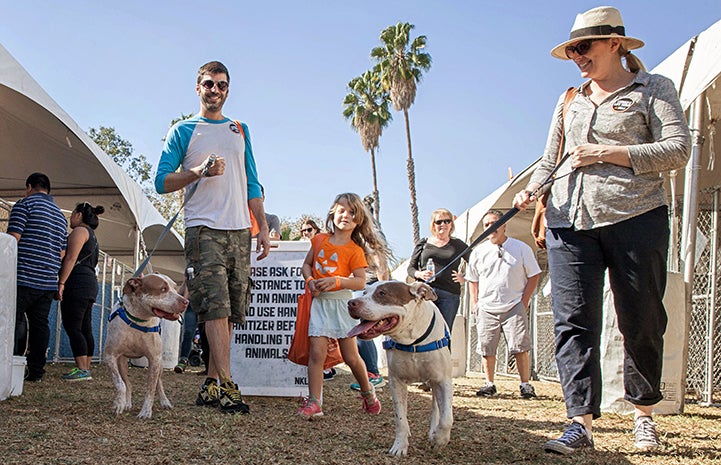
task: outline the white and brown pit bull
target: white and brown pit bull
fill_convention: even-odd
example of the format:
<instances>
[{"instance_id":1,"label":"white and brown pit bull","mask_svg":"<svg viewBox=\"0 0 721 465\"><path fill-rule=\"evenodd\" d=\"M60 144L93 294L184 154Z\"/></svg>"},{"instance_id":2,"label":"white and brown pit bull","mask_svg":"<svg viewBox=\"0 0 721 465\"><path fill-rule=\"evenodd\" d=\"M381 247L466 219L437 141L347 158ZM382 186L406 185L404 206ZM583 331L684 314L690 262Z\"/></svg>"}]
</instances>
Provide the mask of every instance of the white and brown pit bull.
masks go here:
<instances>
[{"instance_id":1,"label":"white and brown pit bull","mask_svg":"<svg viewBox=\"0 0 721 465\"><path fill-rule=\"evenodd\" d=\"M408 440L410 435L407 412L407 386L414 382L424 382L430 384L432 391L432 407L430 421L429 440L435 450L448 444L453 421L452 404L452 369L450 349L450 333L440 312L433 302L437 297L431 287L423 283L408 284L396 281L383 281L369 286L362 296L349 300L348 307L351 317L362 319L360 323L347 336L356 336L362 339L371 339L382 334L391 338L383 343L387 353L390 387L395 413L396 438L389 452L391 456L407 456Z\"/></svg>"},{"instance_id":2,"label":"white and brown pit bull","mask_svg":"<svg viewBox=\"0 0 721 465\"><path fill-rule=\"evenodd\" d=\"M161 274L150 274L140 278L130 278L124 286L122 303L110 314L105 345L105 362L110 371L116 393L113 405L113 411L117 416L131 408L131 385L128 378L128 358L146 357L148 361L147 391L143 405L137 418L150 418L156 389L162 408L171 409L172 405L164 392L161 380L162 366L162 343L160 335L160 318L177 321L187 307L188 301L176 291L175 285L169 277Z\"/></svg>"}]
</instances>

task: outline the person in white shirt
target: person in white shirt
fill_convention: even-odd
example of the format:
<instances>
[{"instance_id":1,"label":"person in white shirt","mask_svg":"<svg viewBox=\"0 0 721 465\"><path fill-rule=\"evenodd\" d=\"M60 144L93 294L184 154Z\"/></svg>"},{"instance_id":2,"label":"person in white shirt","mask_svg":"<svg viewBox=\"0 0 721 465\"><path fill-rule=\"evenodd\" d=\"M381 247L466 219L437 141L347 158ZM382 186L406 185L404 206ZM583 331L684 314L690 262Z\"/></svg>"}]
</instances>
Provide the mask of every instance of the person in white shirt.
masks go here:
<instances>
[{"instance_id":1,"label":"person in white shirt","mask_svg":"<svg viewBox=\"0 0 721 465\"><path fill-rule=\"evenodd\" d=\"M529 383L530 375L530 358L529 351L531 347L527 313L531 297L539 281L541 270L535 259L532 249L523 242L506 236L506 225L504 224L489 236L488 240L480 244L471 254L465 277L469 281L472 309L477 321L478 342L477 351L483 358L483 365L487 381L476 394L488 397L496 395L497 391L494 381L496 354L502 331L505 336L510 353L514 355L521 382L520 393L523 398L536 398L534 387ZM503 214L495 209L484 214L483 220L484 230L497 221Z\"/></svg>"}]
</instances>

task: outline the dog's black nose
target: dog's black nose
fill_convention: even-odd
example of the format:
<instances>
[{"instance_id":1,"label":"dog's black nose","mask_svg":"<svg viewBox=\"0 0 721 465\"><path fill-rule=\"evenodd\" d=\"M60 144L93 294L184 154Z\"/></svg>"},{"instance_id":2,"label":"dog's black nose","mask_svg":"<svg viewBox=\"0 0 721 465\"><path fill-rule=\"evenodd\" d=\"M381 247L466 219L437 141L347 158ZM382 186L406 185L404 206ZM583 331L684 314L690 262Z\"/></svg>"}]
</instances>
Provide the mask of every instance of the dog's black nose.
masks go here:
<instances>
[{"instance_id":1,"label":"dog's black nose","mask_svg":"<svg viewBox=\"0 0 721 465\"><path fill-rule=\"evenodd\" d=\"M353 309L351 308L355 308L358 304L357 300L355 299L350 299L348 303L348 308Z\"/></svg>"}]
</instances>

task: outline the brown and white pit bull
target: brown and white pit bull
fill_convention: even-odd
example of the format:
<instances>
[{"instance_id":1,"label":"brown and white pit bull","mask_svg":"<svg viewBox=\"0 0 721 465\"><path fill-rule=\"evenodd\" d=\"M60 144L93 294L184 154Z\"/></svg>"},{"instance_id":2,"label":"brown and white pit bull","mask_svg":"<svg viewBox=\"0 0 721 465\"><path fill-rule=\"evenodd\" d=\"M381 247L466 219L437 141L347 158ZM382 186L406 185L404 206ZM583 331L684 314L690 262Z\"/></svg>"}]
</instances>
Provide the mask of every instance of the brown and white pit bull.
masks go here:
<instances>
[{"instance_id":1,"label":"brown and white pit bull","mask_svg":"<svg viewBox=\"0 0 721 465\"><path fill-rule=\"evenodd\" d=\"M176 292L175 283L168 277L161 274L150 274L140 278L130 278L124 285L122 303L110 314L105 345L105 362L110 371L116 393L113 405L113 411L117 416L131 408L131 385L127 375L129 358L147 357L148 363L147 391L143 405L137 418L150 418L156 389L162 408L171 409L172 405L164 392L161 380L162 366L162 343L160 335L160 318L176 321L187 308L188 300Z\"/></svg>"},{"instance_id":2,"label":"brown and white pit bull","mask_svg":"<svg viewBox=\"0 0 721 465\"><path fill-rule=\"evenodd\" d=\"M395 413L396 438L389 452L391 456L407 456L408 440L410 435L407 412L407 386L414 382L424 382L430 384L432 391L432 407L430 421L429 440L435 450L448 444L453 421L452 404L452 369L450 349L450 333L440 312L433 302L437 297L431 287L423 283L408 284L396 281L383 281L369 286L361 297L351 299L348 304L349 313L352 317L361 319L361 323L348 333L349 337L356 336L362 339L371 339L382 334L391 337L383 343L387 353L390 387Z\"/></svg>"}]
</instances>

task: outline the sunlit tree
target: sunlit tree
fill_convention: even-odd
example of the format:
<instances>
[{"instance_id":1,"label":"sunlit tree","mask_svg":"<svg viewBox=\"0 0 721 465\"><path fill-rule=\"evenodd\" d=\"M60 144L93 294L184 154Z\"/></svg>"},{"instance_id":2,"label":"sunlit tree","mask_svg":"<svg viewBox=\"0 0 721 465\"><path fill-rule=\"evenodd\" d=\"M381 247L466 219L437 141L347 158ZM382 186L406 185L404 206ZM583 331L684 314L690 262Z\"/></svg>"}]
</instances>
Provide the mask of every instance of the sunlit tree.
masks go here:
<instances>
[{"instance_id":1,"label":"sunlit tree","mask_svg":"<svg viewBox=\"0 0 721 465\"><path fill-rule=\"evenodd\" d=\"M431 55L425 52L426 42L426 36L418 36L411 41L410 32L415 26L411 24L400 22L383 30L380 36L381 46L374 48L371 52L371 57L377 61L376 69L380 72L381 80L385 89L389 90L391 101L395 110L403 112L405 121L408 154L407 167L411 204L412 221L414 242L418 242L420 238L420 232L416 194L414 161L412 154L410 128L408 111L414 102L416 95L417 85L420 81L424 72L429 70L431 66Z\"/></svg>"},{"instance_id":2,"label":"sunlit tree","mask_svg":"<svg viewBox=\"0 0 721 465\"><path fill-rule=\"evenodd\" d=\"M377 179L375 152L379 145L379 139L384 128L387 127L392 118L389 109L389 94L381 85L380 73L376 71L367 71L360 76L352 79L348 84L349 93L344 99L343 103L344 107L343 112L344 117L350 121L352 127L359 133L364 150L370 153L371 159L375 220L379 222L380 203Z\"/></svg>"}]
</instances>

